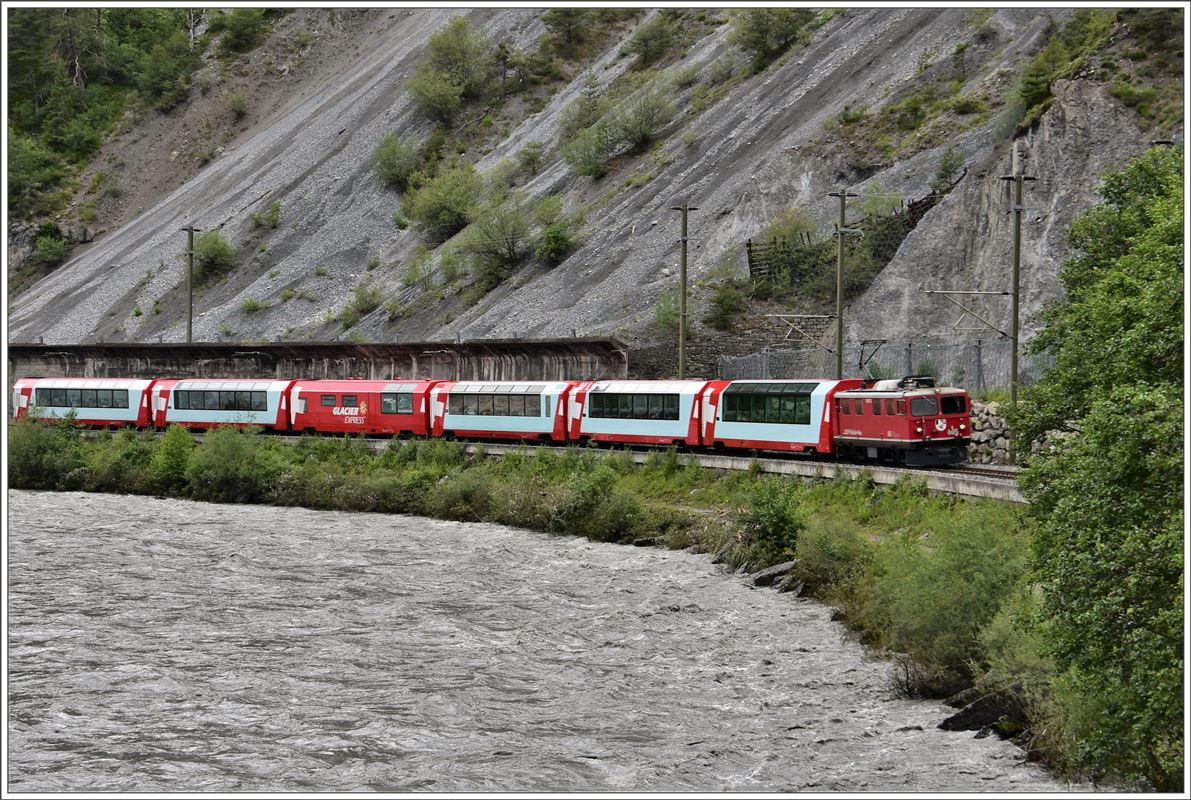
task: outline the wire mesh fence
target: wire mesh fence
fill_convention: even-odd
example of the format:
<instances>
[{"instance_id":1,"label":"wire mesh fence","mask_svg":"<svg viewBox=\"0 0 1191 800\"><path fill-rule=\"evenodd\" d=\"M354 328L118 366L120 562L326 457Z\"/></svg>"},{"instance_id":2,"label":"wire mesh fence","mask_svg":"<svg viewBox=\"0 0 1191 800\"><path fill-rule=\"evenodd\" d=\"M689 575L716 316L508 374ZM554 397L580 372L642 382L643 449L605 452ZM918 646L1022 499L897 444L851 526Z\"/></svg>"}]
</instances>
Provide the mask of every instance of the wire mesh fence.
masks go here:
<instances>
[{"instance_id":1,"label":"wire mesh fence","mask_svg":"<svg viewBox=\"0 0 1191 800\"><path fill-rule=\"evenodd\" d=\"M901 377L905 375L933 375L943 384L973 391L1008 389L1011 375L1012 343L1007 340L975 340L965 343L944 344L912 341L886 342L874 350L874 344L858 345L844 347L844 377ZM835 374L836 364L835 354L819 348L790 350L767 350L740 357L721 356L717 361L720 379L774 379L830 376ZM1053 358L1048 354L1033 356L1019 353L1019 379L1021 384L1032 384L1053 364Z\"/></svg>"}]
</instances>

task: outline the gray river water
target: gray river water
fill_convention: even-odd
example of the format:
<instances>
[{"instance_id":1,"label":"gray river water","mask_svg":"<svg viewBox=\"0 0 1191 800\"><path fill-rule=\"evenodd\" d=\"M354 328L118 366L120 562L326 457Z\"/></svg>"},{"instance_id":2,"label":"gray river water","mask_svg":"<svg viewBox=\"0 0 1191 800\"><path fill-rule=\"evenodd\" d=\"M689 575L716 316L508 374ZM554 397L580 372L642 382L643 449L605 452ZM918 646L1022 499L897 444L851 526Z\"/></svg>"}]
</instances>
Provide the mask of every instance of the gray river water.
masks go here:
<instances>
[{"instance_id":1,"label":"gray river water","mask_svg":"<svg viewBox=\"0 0 1191 800\"><path fill-rule=\"evenodd\" d=\"M602 544L484 524L464 524L409 517L209 504L120 496L10 491L9 496L9 791L779 791L1043 792L1067 790L1008 742L935 729L949 709L938 703L896 699L890 688L887 662L869 658L818 603L747 586L702 555Z\"/></svg>"}]
</instances>

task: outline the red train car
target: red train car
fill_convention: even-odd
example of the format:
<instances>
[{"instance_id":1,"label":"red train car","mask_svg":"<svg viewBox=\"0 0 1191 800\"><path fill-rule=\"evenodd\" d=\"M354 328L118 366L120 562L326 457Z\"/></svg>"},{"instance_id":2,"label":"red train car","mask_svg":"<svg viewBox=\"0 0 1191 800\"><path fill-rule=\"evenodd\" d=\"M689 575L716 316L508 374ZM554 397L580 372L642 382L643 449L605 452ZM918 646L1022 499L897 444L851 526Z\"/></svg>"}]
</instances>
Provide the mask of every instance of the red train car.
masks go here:
<instances>
[{"instance_id":1,"label":"red train car","mask_svg":"<svg viewBox=\"0 0 1191 800\"><path fill-rule=\"evenodd\" d=\"M934 387L934 378L908 377L900 380L883 380L863 388L840 392L834 396L837 408L835 435L837 449L842 456L862 460L887 460L914 466L926 466L966 462L971 430L969 395L963 389Z\"/></svg>"},{"instance_id":2,"label":"red train car","mask_svg":"<svg viewBox=\"0 0 1191 800\"><path fill-rule=\"evenodd\" d=\"M864 383L858 379L831 380L803 379L799 380L764 380L712 381L702 393L703 446L718 448L798 452L810 454L830 454L835 452L833 417L834 399L838 392L861 387Z\"/></svg>"},{"instance_id":3,"label":"red train car","mask_svg":"<svg viewBox=\"0 0 1191 800\"><path fill-rule=\"evenodd\" d=\"M377 435L430 436L429 401L430 391L439 381L395 380L298 380L290 389L290 429L295 431Z\"/></svg>"},{"instance_id":4,"label":"red train car","mask_svg":"<svg viewBox=\"0 0 1191 800\"><path fill-rule=\"evenodd\" d=\"M125 426L146 427L151 422L150 393L156 382L150 379L37 378L24 377L15 381L13 392L13 409L15 417L25 417L32 411L39 417L49 419L60 418L73 411L77 422L84 425L121 427Z\"/></svg>"}]
</instances>

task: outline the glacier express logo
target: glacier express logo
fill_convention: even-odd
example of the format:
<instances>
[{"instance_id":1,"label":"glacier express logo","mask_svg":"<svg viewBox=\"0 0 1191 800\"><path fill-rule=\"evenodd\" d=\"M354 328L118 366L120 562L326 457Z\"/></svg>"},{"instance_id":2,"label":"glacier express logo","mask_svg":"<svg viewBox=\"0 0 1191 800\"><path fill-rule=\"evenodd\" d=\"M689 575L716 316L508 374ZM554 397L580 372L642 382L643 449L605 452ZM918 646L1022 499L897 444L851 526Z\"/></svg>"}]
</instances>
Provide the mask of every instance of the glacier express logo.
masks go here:
<instances>
[{"instance_id":1,"label":"glacier express logo","mask_svg":"<svg viewBox=\"0 0 1191 800\"><path fill-rule=\"evenodd\" d=\"M357 406L336 406L332 408L332 414L336 416L355 416L367 414L367 402L362 402Z\"/></svg>"}]
</instances>

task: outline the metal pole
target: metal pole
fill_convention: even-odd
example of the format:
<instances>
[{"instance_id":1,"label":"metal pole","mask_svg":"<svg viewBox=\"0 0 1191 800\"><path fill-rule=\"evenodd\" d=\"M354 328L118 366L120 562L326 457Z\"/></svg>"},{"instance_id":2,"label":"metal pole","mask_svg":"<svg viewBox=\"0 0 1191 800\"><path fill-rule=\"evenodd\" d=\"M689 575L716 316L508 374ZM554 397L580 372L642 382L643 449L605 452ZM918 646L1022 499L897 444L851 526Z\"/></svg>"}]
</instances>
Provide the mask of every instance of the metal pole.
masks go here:
<instances>
[{"instance_id":1,"label":"metal pole","mask_svg":"<svg viewBox=\"0 0 1191 800\"><path fill-rule=\"evenodd\" d=\"M860 196L843 189L837 192L828 193L828 196L839 197L840 203L837 234L838 238L836 288L837 292L836 305L836 379L843 379L843 262L844 258L843 243L845 234L857 232L846 228L846 198Z\"/></svg>"},{"instance_id":2,"label":"metal pole","mask_svg":"<svg viewBox=\"0 0 1191 800\"><path fill-rule=\"evenodd\" d=\"M699 210L685 203L681 206L671 208L681 212L681 240L679 311L678 354L678 379L684 379L686 370L686 338L687 316L687 253L688 231L688 211Z\"/></svg>"},{"instance_id":3,"label":"metal pole","mask_svg":"<svg viewBox=\"0 0 1191 800\"><path fill-rule=\"evenodd\" d=\"M191 343L192 341L193 297L193 276L194 254L194 233L200 230L191 225L184 228L188 235L187 255L188 259L187 284L188 308L186 342Z\"/></svg>"},{"instance_id":4,"label":"metal pole","mask_svg":"<svg viewBox=\"0 0 1191 800\"><path fill-rule=\"evenodd\" d=\"M1014 246L1011 288L1011 367L1010 400L1011 407L1016 407L1019 379L1019 328L1021 223L1023 209L1023 183L1027 180L1034 180L1034 176L1024 176L1020 167L1018 147L1015 141L1012 156L1012 176L1002 176L1002 180L1012 180L1014 184ZM1012 431L1009 431L1009 464L1016 464L1016 447Z\"/></svg>"}]
</instances>

